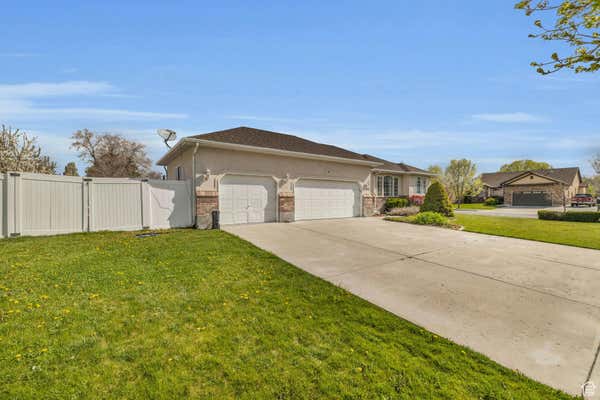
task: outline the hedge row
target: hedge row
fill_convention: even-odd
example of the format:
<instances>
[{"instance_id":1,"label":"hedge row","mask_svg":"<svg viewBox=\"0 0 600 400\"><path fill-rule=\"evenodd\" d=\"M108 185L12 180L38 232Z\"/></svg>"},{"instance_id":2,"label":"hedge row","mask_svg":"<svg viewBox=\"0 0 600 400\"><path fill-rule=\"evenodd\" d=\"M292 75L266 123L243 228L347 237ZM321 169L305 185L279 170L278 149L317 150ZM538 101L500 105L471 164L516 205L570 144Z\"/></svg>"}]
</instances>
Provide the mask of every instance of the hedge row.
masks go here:
<instances>
[{"instance_id":1,"label":"hedge row","mask_svg":"<svg viewBox=\"0 0 600 400\"><path fill-rule=\"evenodd\" d=\"M591 211L585 212L580 212L570 211L564 212L554 211L538 210L538 218L542 220L572 221L573 222L600 222L600 212L595 212Z\"/></svg>"},{"instance_id":2,"label":"hedge row","mask_svg":"<svg viewBox=\"0 0 600 400\"><path fill-rule=\"evenodd\" d=\"M401 208L408 207L409 205L409 200L405 198L390 197L386 199L386 203L385 206L387 210L390 210L394 208Z\"/></svg>"}]
</instances>

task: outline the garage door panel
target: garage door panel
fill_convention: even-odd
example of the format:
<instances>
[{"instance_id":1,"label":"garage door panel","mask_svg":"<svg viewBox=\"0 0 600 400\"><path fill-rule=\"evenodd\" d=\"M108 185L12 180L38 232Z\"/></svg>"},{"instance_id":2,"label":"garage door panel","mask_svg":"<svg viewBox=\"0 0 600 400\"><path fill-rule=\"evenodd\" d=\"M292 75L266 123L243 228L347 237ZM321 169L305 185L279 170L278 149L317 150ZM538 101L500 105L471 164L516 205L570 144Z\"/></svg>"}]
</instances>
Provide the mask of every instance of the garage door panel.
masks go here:
<instances>
[{"instance_id":1,"label":"garage door panel","mask_svg":"<svg viewBox=\"0 0 600 400\"><path fill-rule=\"evenodd\" d=\"M273 179L265 177L242 176L228 175L221 180L219 191L219 200L222 225L251 223L272 222L276 220L276 187Z\"/></svg>"},{"instance_id":2,"label":"garage door panel","mask_svg":"<svg viewBox=\"0 0 600 400\"><path fill-rule=\"evenodd\" d=\"M513 192L513 206L552 206L552 200L550 194L546 192L540 191L530 191L526 192Z\"/></svg>"},{"instance_id":3,"label":"garage door panel","mask_svg":"<svg viewBox=\"0 0 600 400\"><path fill-rule=\"evenodd\" d=\"M360 192L357 183L339 181L299 180L295 187L295 198L296 220L351 217L360 215Z\"/></svg>"}]
</instances>

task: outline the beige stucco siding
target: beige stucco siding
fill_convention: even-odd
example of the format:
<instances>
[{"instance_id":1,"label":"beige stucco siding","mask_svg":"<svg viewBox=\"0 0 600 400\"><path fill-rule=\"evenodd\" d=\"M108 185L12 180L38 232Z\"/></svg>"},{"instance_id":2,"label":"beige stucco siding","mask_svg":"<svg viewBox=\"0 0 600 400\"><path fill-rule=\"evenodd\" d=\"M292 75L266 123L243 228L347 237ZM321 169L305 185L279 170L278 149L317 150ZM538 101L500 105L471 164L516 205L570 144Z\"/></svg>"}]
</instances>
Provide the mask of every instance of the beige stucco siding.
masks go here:
<instances>
[{"instance_id":1,"label":"beige stucco siding","mask_svg":"<svg viewBox=\"0 0 600 400\"><path fill-rule=\"evenodd\" d=\"M185 179L191 179L193 175L192 166L192 160L193 148L188 148L177 155L171 162L167 164L167 179L176 179L176 170L178 166L181 166L183 169Z\"/></svg>"},{"instance_id":2,"label":"beige stucco siding","mask_svg":"<svg viewBox=\"0 0 600 400\"><path fill-rule=\"evenodd\" d=\"M278 183L278 192L293 192L293 183L302 178L311 178L340 180L356 182L364 189L368 186L370 174L370 166L355 165L335 162L290 157L233 150L199 147L196 156L197 186L199 190L211 191L218 190L218 182L225 174L234 174L270 176ZM191 149L169 164L169 168L181 164L191 167ZM183 163L180 159L182 157L190 163Z\"/></svg>"}]
</instances>

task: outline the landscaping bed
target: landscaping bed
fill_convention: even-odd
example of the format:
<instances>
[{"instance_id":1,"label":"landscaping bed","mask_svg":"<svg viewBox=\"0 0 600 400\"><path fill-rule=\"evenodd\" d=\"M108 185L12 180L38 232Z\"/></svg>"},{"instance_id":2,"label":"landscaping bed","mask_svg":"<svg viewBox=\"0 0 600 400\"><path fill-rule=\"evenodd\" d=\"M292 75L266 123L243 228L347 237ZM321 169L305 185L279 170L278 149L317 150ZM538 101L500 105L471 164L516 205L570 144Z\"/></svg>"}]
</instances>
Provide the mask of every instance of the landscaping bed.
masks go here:
<instances>
[{"instance_id":1,"label":"landscaping bed","mask_svg":"<svg viewBox=\"0 0 600 400\"><path fill-rule=\"evenodd\" d=\"M0 249L0 397L25 399L92 398L164 399L179 398L257 399L262 398L286 399L346 398L367 399L463 398L468 399L566 399L572 397L531 380L484 357L399 318L335 286L317 278L244 241L221 231L180 230L138 238L135 233L99 233L2 240Z\"/></svg>"}]
</instances>

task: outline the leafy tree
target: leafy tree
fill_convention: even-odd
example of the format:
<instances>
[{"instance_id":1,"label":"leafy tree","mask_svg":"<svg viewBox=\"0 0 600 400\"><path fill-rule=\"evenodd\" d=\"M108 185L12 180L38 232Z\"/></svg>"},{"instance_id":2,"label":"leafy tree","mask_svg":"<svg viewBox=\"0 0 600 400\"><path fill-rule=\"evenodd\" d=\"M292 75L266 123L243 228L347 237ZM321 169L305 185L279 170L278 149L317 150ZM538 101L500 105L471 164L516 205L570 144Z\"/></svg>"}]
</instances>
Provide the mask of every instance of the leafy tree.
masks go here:
<instances>
[{"instance_id":1,"label":"leafy tree","mask_svg":"<svg viewBox=\"0 0 600 400\"><path fill-rule=\"evenodd\" d=\"M565 43L575 49L568 55L559 55L555 52L551 54L550 60L542 62L532 62L531 65L536 68L537 72L544 75L555 72L564 68L571 69L576 73L585 72L593 72L600 69L600 0L522 0L515 4L516 9L524 10L527 16L544 12L550 14L554 13L551 26L546 25L539 19L535 20L534 24L541 32L528 36L549 41L557 41Z\"/></svg>"},{"instance_id":2,"label":"leafy tree","mask_svg":"<svg viewBox=\"0 0 600 400\"><path fill-rule=\"evenodd\" d=\"M427 169L428 172L435 174L438 176L442 176L443 174L443 170L441 166L437 165L430 165Z\"/></svg>"},{"instance_id":3,"label":"leafy tree","mask_svg":"<svg viewBox=\"0 0 600 400\"><path fill-rule=\"evenodd\" d=\"M13 130L13 128L2 125L0 132L0 172L12 171L21 172L28 172L48 174L54 174L56 169L56 163L47 156L42 155L42 151L35 137L31 137L26 133L18 129Z\"/></svg>"},{"instance_id":4,"label":"leafy tree","mask_svg":"<svg viewBox=\"0 0 600 400\"><path fill-rule=\"evenodd\" d=\"M481 181L476 178L477 167L472 161L465 159L459 160L451 160L445 171L445 183L451 195L458 204L459 208L463 200L465 195L476 195L481 191L482 187Z\"/></svg>"},{"instance_id":5,"label":"leafy tree","mask_svg":"<svg viewBox=\"0 0 600 400\"><path fill-rule=\"evenodd\" d=\"M73 176L78 177L79 175L77 167L75 163L76 162L70 162L65 165L65 166L63 174L65 176Z\"/></svg>"},{"instance_id":6,"label":"leafy tree","mask_svg":"<svg viewBox=\"0 0 600 400\"><path fill-rule=\"evenodd\" d=\"M425 212L430 211L442 214L449 217L453 216L452 206L447 193L442 183L435 179L428 188L424 201L420 208L420 212Z\"/></svg>"},{"instance_id":7,"label":"leafy tree","mask_svg":"<svg viewBox=\"0 0 600 400\"><path fill-rule=\"evenodd\" d=\"M508 164L505 164L500 167L500 172L517 172L533 170L549 169L552 168L550 164L546 162L540 162L526 159L524 160L517 160L512 162Z\"/></svg>"},{"instance_id":8,"label":"leafy tree","mask_svg":"<svg viewBox=\"0 0 600 400\"><path fill-rule=\"evenodd\" d=\"M583 179L583 183L588 186L587 187L587 192L593 196L593 197L597 197L600 193L600 175L597 175L593 177L584 177Z\"/></svg>"},{"instance_id":9,"label":"leafy tree","mask_svg":"<svg viewBox=\"0 0 600 400\"><path fill-rule=\"evenodd\" d=\"M150 169L152 164L145 151L145 145L134 141L127 140L123 136L116 134L98 134L86 129L75 132L72 137L73 141L71 147L79 152L79 158L88 163L88 166L85 171L87 176L96 177L145 177L152 173Z\"/></svg>"}]
</instances>

